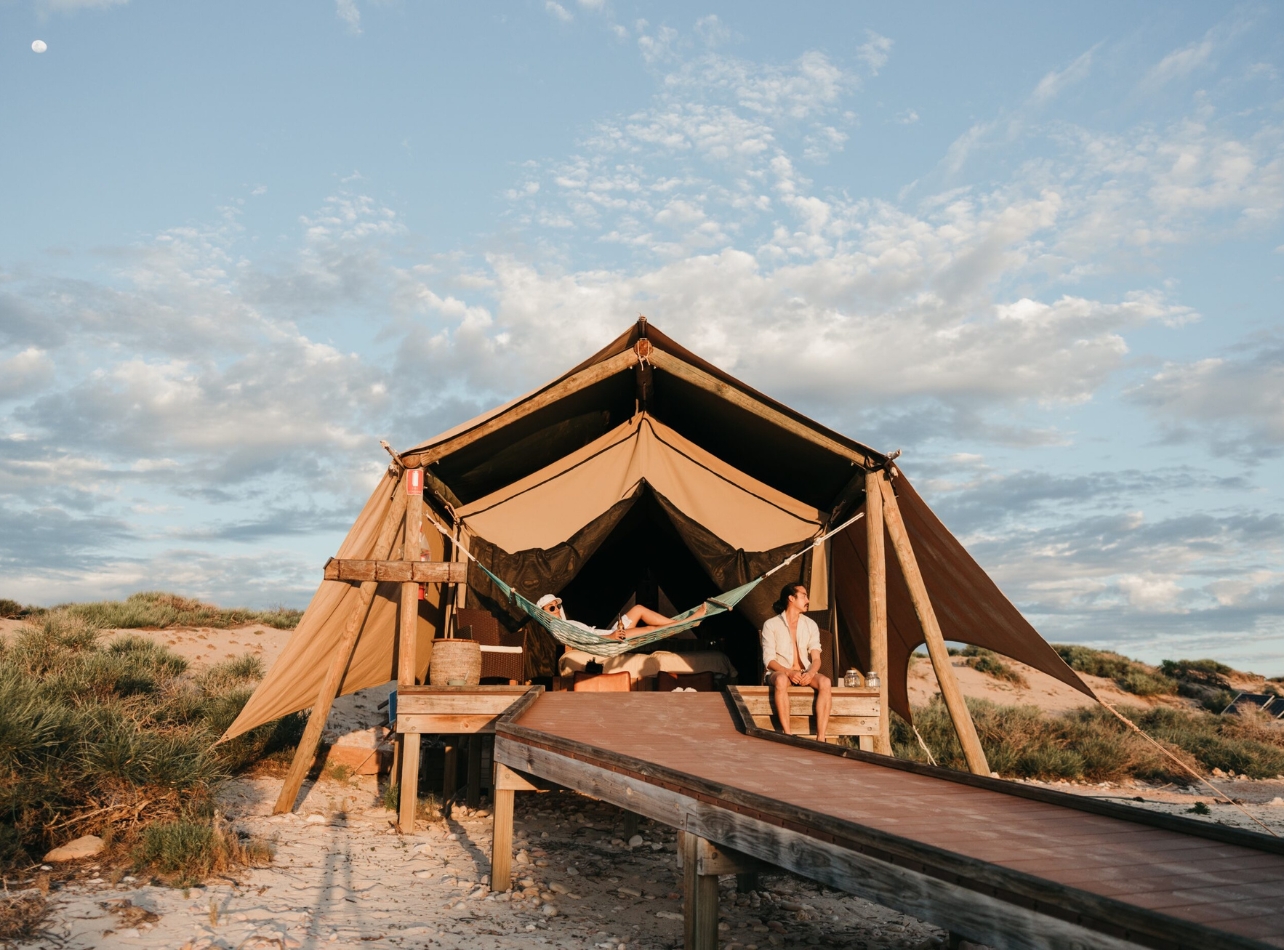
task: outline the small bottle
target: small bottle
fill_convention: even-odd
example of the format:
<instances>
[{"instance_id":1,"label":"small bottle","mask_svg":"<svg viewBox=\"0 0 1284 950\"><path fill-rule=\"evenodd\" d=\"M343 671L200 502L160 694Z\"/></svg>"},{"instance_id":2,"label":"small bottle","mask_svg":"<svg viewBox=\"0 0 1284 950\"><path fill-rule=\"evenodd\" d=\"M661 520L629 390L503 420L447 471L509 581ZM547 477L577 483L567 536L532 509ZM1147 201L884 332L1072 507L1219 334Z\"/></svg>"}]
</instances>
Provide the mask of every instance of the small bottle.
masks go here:
<instances>
[{"instance_id":1,"label":"small bottle","mask_svg":"<svg viewBox=\"0 0 1284 950\"><path fill-rule=\"evenodd\" d=\"M843 685L847 688L858 688L861 684L861 675L855 668L851 668L846 671L843 680Z\"/></svg>"},{"instance_id":2,"label":"small bottle","mask_svg":"<svg viewBox=\"0 0 1284 950\"><path fill-rule=\"evenodd\" d=\"M876 672L870 671L866 676L866 686L871 689L878 689L881 685L881 681Z\"/></svg>"}]
</instances>

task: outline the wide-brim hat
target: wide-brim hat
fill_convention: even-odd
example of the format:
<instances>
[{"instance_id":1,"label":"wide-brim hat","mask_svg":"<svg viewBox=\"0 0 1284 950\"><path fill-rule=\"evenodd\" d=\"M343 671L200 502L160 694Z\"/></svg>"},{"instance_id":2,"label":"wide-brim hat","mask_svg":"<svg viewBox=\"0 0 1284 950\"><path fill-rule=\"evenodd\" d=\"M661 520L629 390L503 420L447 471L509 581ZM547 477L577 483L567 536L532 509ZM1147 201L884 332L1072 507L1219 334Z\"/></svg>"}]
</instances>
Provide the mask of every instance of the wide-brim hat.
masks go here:
<instances>
[{"instance_id":1,"label":"wide-brim hat","mask_svg":"<svg viewBox=\"0 0 1284 950\"><path fill-rule=\"evenodd\" d=\"M552 594L545 594L539 598L536 604L537 607L541 609L553 604L559 604L562 602L560 598Z\"/></svg>"}]
</instances>

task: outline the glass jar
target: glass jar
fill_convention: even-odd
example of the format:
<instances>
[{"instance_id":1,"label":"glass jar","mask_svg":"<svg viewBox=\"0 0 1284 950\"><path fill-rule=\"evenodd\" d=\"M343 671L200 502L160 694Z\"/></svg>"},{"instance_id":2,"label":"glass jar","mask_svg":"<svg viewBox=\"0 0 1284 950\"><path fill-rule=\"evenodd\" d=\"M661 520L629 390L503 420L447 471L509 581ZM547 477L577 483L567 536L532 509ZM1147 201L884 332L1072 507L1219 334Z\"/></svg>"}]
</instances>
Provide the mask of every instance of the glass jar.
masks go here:
<instances>
[{"instance_id":1,"label":"glass jar","mask_svg":"<svg viewBox=\"0 0 1284 950\"><path fill-rule=\"evenodd\" d=\"M870 671L866 677L866 686L871 689L878 689L882 683L876 672Z\"/></svg>"},{"instance_id":2,"label":"glass jar","mask_svg":"<svg viewBox=\"0 0 1284 950\"><path fill-rule=\"evenodd\" d=\"M859 688L862 684L862 678L859 672L854 668L847 670L843 678L843 686L847 688Z\"/></svg>"}]
</instances>

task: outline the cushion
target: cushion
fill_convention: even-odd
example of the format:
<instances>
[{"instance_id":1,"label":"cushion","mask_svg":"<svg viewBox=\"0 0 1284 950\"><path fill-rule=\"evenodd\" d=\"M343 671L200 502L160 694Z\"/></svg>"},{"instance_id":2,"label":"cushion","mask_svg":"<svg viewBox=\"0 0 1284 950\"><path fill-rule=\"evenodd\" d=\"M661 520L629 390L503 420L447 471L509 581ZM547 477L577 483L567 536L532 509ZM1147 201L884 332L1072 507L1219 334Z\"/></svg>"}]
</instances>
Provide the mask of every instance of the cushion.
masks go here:
<instances>
[{"instance_id":1,"label":"cushion","mask_svg":"<svg viewBox=\"0 0 1284 950\"><path fill-rule=\"evenodd\" d=\"M631 691L631 676L626 670L615 673L591 674L580 671L574 674L572 691L603 691L607 692L618 691L626 692Z\"/></svg>"}]
</instances>

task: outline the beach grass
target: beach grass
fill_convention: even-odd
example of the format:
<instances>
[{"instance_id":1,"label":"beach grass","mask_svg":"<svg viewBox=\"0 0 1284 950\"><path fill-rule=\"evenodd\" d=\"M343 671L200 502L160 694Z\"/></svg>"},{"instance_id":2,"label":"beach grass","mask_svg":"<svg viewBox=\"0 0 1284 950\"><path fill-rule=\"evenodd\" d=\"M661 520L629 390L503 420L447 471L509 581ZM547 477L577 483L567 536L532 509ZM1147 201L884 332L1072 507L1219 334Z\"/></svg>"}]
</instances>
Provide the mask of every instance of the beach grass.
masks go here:
<instances>
[{"instance_id":1,"label":"beach grass","mask_svg":"<svg viewBox=\"0 0 1284 950\"><path fill-rule=\"evenodd\" d=\"M184 659L157 642L137 635L106 639L96 613L66 608L32 614L18 631L0 642L0 869L38 861L49 848L84 834L97 834L119 849L143 848L142 853L154 856L177 853L173 842L158 850L155 827L203 825L216 837L221 833L213 813L213 791L228 777L267 756L283 753L297 743L302 730L302 716L291 716L219 745L213 745L243 707L263 671L255 656L236 657L194 674ZM207 843L202 846L240 856L244 851Z\"/></svg>"},{"instance_id":2,"label":"beach grass","mask_svg":"<svg viewBox=\"0 0 1284 950\"><path fill-rule=\"evenodd\" d=\"M991 769L1005 777L1096 782L1135 779L1148 782L1189 784L1193 777L1165 755L1102 708L1092 707L1051 715L1034 706L1009 706L968 698L968 704ZM1254 778L1272 778L1284 773L1284 731L1253 714L1220 717L1201 710L1165 707L1125 708L1122 712L1181 761L1203 775L1216 768ZM966 764L947 711L938 696L928 705L913 709L914 723L938 765L966 770ZM927 758L908 723L892 717L893 750L898 757L927 762Z\"/></svg>"},{"instance_id":3,"label":"beach grass","mask_svg":"<svg viewBox=\"0 0 1284 950\"><path fill-rule=\"evenodd\" d=\"M243 608L222 608L193 599L166 592L151 591L132 594L123 601L105 601L65 604L50 608L23 605L13 600L0 600L0 618L7 619L37 618L47 613L55 612L77 616L96 629L163 629L175 627L199 627L226 628L257 623L279 629L294 629L302 615L302 611L280 607L263 610Z\"/></svg>"}]
</instances>

